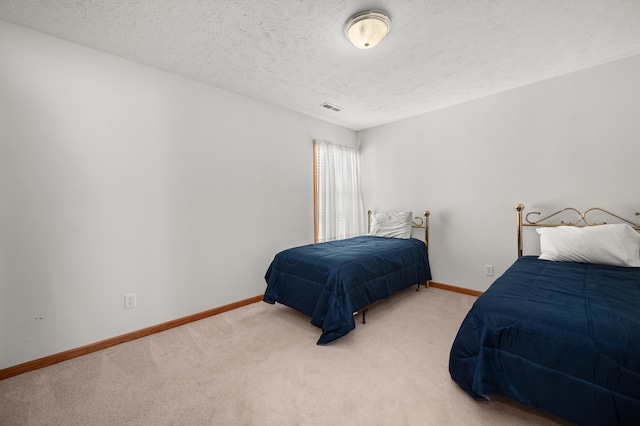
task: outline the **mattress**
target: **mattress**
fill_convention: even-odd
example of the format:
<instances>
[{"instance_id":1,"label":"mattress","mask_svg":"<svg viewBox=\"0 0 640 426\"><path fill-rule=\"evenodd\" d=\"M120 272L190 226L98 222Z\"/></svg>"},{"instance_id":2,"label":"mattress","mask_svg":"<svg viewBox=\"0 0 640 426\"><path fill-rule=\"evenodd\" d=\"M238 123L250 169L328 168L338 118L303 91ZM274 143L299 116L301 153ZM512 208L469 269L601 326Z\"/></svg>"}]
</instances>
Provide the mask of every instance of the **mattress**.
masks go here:
<instances>
[{"instance_id":1,"label":"mattress","mask_svg":"<svg viewBox=\"0 0 640 426\"><path fill-rule=\"evenodd\" d=\"M329 343L345 335L355 328L353 313L362 309L377 301L388 297L400 290L431 279L431 275L425 243L416 239L385 238L374 236L363 236L348 239L291 248L277 254L265 274L267 285L263 300L268 303L279 302L310 316L312 324L323 329L317 344Z\"/></svg>"},{"instance_id":2,"label":"mattress","mask_svg":"<svg viewBox=\"0 0 640 426\"><path fill-rule=\"evenodd\" d=\"M525 256L518 259L475 303L462 324L451 349L449 368L452 379L475 399L489 399L492 394L501 395L529 406L547 411L577 424L636 424L640 416L640 268L636 268L540 260L533 256Z\"/></svg>"}]
</instances>

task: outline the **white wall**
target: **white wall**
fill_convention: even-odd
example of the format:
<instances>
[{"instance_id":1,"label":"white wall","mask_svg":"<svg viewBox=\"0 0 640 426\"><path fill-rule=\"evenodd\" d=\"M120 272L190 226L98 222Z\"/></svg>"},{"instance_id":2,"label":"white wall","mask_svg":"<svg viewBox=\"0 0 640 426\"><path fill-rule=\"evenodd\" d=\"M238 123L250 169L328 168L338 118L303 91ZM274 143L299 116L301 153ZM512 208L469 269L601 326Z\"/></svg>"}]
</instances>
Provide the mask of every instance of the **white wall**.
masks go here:
<instances>
[{"instance_id":1,"label":"white wall","mask_svg":"<svg viewBox=\"0 0 640 426\"><path fill-rule=\"evenodd\" d=\"M367 208L431 210L430 259L435 281L477 290L483 290L516 259L515 202L523 202L528 209L550 212L569 206L584 209L595 206L612 209L633 219L633 213L640 210L638 183L640 179L640 123L638 106L640 101L640 55L621 60L376 128L360 132L358 136L361 145L363 197ZM484 277L485 264L495 265L495 277ZM524 234L528 246L538 241L535 235Z\"/></svg>"},{"instance_id":2,"label":"white wall","mask_svg":"<svg viewBox=\"0 0 640 426\"><path fill-rule=\"evenodd\" d=\"M357 137L353 131L0 21L0 369L262 294L266 269L275 252L291 246L313 242L313 195L312 138L320 138L354 146ZM138 308L124 310L124 294L137 293Z\"/></svg>"},{"instance_id":3,"label":"white wall","mask_svg":"<svg viewBox=\"0 0 640 426\"><path fill-rule=\"evenodd\" d=\"M313 241L312 138L355 145L355 132L0 21L0 369L261 294L264 290L263 274L277 250ZM365 206L374 209L431 210L430 255L435 281L482 291L496 278L484 277L484 264L493 264L497 276L515 260L515 202L544 211L569 205L582 208L598 205L631 214L640 209L636 187L639 178L640 128L638 117L640 55L359 133ZM124 293L137 293L138 309L124 310Z\"/></svg>"}]
</instances>

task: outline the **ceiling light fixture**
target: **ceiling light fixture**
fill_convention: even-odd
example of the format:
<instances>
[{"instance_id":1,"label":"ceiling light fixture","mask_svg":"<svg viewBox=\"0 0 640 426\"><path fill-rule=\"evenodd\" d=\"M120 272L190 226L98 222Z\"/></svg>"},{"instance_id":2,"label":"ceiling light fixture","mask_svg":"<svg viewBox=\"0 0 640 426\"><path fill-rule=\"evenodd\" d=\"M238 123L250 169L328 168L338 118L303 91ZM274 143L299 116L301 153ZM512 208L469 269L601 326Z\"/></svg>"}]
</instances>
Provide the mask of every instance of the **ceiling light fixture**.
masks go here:
<instances>
[{"instance_id":1,"label":"ceiling light fixture","mask_svg":"<svg viewBox=\"0 0 640 426\"><path fill-rule=\"evenodd\" d=\"M344 32L347 38L357 47L361 49L369 49L377 45L388 33L390 29L390 18L383 12L365 11L356 14L347 21L344 27Z\"/></svg>"}]
</instances>

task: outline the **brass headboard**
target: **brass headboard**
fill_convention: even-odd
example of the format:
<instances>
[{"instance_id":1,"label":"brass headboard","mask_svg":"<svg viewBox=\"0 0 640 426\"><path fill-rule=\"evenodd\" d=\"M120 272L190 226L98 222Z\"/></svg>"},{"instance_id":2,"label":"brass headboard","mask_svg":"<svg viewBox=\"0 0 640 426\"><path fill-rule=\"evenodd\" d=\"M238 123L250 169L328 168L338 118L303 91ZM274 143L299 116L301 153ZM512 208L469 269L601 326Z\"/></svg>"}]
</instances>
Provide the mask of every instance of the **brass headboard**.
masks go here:
<instances>
[{"instance_id":1,"label":"brass headboard","mask_svg":"<svg viewBox=\"0 0 640 426\"><path fill-rule=\"evenodd\" d=\"M427 210L423 212L424 219L420 217L416 216L412 222L412 228L418 228L425 229L425 234L424 241L428 249L429 224L430 211ZM372 211L368 209L367 215L368 213L368 219L367 232L370 232L371 222L371 217ZM418 220L419 222L414 221Z\"/></svg>"},{"instance_id":2,"label":"brass headboard","mask_svg":"<svg viewBox=\"0 0 640 426\"><path fill-rule=\"evenodd\" d=\"M591 212L600 212L617 219L619 222L628 224L636 230L640 230L640 224L601 208L597 207L590 208L582 212L574 208L570 207L564 208L544 217L535 220L528 218L532 215L540 215L540 212L528 212L523 220L523 213L525 206L521 203L514 205L517 212L517 243L518 257L521 257L523 253L523 227L528 227L532 226L539 227L572 226L592 226L606 224L606 222L593 222L587 219L587 215ZM569 221L561 220L557 221L557 216L564 212L576 213L574 220ZM640 212L635 212L635 215L640 215Z\"/></svg>"}]
</instances>

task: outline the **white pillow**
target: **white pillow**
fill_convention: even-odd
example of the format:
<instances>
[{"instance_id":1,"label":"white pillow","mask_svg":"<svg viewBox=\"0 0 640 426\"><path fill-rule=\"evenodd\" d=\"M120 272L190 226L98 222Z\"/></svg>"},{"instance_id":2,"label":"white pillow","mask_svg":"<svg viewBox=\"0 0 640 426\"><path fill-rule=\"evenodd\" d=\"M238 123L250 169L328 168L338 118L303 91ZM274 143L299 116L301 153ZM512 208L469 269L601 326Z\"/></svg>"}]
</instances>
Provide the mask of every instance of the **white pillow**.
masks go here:
<instances>
[{"instance_id":1,"label":"white pillow","mask_svg":"<svg viewBox=\"0 0 640 426\"><path fill-rule=\"evenodd\" d=\"M412 211L407 211L403 212L385 212L371 213L370 231L368 235L371 235L383 237L404 238L406 239L411 238L412 222Z\"/></svg>"},{"instance_id":2,"label":"white pillow","mask_svg":"<svg viewBox=\"0 0 640 426\"><path fill-rule=\"evenodd\" d=\"M540 236L541 254L538 258L547 260L601 264L623 266L640 267L640 235L630 226L626 224L607 224L587 227L565 226L541 228L536 228Z\"/></svg>"}]
</instances>

